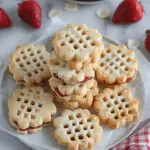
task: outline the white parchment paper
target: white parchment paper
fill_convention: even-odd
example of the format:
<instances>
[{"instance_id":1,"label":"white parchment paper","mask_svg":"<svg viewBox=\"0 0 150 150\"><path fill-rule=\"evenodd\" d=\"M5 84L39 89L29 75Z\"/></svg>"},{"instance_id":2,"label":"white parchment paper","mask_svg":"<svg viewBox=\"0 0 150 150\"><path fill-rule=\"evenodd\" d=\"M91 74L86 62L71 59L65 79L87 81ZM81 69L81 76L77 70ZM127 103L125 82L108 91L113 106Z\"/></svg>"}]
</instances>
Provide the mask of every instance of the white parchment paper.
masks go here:
<instances>
[{"instance_id":1,"label":"white parchment paper","mask_svg":"<svg viewBox=\"0 0 150 150\"><path fill-rule=\"evenodd\" d=\"M53 135L54 129L52 126L44 128L42 131L38 132L35 134L30 134L23 136L24 135L19 135L17 134L15 129L10 126L8 120L8 111L7 102L8 98L12 95L13 88L15 87L14 81L9 77L7 73L8 69L8 55L15 50L11 48L7 51L3 57L4 62L3 60L4 65L2 69L1 68L0 77L0 129L18 138L25 143L37 149L52 150L58 150L62 149L55 141ZM148 115L150 112L150 101L148 101L148 97L150 96L150 77L149 70L150 72L150 67L149 63L140 52L139 50L135 49L136 55L138 61L139 67L139 73L135 81L128 85L131 88L134 95L135 96L141 100L140 110L141 114L140 122L144 117L149 117ZM95 146L95 150L101 150L109 148L115 143L119 142L121 138L126 136L134 130L138 123L131 124L133 125L123 127L117 130L113 131L109 129L105 126L103 126L104 131L102 137L101 141L96 144ZM32 43L44 43L46 46L48 51L52 50L51 49L51 46L49 41L52 39L53 34L57 31L61 29L67 24L58 18L55 18L50 21L50 25L42 32L41 37L37 40ZM58 111L62 110L62 106L58 105ZM105 43L109 42L106 40L104 40ZM23 41L23 39L19 39L19 41ZM1 57L2 56L2 52L0 52Z\"/></svg>"}]
</instances>

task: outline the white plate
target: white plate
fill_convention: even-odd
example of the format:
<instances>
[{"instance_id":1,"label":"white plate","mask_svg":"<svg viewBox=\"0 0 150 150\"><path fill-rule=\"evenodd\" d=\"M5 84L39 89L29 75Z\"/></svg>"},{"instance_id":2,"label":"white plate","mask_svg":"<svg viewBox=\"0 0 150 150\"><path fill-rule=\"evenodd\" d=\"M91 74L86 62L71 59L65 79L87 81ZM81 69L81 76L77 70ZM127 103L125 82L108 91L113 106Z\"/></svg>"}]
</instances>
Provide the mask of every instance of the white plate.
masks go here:
<instances>
[{"instance_id":1,"label":"white plate","mask_svg":"<svg viewBox=\"0 0 150 150\"><path fill-rule=\"evenodd\" d=\"M1 117L3 120L3 130L16 137L21 141L27 145L35 149L44 150L58 150L62 149L62 147L58 145L55 141L53 137L53 133L54 129L52 126L48 127L46 127L42 130L36 133L37 134L20 135L16 133L16 130L9 125L7 114L8 113L7 106L7 100L12 94L13 88L15 85L14 81L7 75L7 69L4 74L3 83L2 82L1 87L5 87L2 92L0 90L0 94L3 93L3 97L0 97L1 101L0 102ZM131 126L125 126L113 131L109 129L104 125L102 125L104 129L104 130L101 141L96 144L95 145L94 150L105 149L109 149L116 145L118 143L125 139L127 137L134 131L138 124L138 122L137 122ZM145 92L144 87L140 72L139 73L135 81L134 81L128 85L132 90L134 95L138 98L142 100L145 95L144 90ZM50 40L53 38L50 36L46 36L32 43L41 43L45 44L48 49L46 50L50 51L51 49ZM106 45L109 41L114 42L112 40L108 38L104 38L104 42ZM141 115L143 110L143 105L141 105ZM142 101L141 104L144 104L144 101ZM0 128L1 126L1 122L0 124ZM6 84L4 85L2 85L2 84Z\"/></svg>"}]
</instances>

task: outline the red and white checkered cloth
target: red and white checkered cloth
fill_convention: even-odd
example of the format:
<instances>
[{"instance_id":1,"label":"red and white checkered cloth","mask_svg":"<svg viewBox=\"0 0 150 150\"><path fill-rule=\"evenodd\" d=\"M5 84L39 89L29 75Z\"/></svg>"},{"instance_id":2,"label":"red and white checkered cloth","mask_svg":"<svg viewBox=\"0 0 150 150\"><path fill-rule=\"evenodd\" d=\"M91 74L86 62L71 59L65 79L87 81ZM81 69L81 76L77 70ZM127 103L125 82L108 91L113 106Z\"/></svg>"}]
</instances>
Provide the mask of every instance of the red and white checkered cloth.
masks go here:
<instances>
[{"instance_id":1,"label":"red and white checkered cloth","mask_svg":"<svg viewBox=\"0 0 150 150\"><path fill-rule=\"evenodd\" d=\"M125 140L120 143L113 148L109 150L150 150L150 122L147 124L141 129L136 133L132 135Z\"/></svg>"}]
</instances>

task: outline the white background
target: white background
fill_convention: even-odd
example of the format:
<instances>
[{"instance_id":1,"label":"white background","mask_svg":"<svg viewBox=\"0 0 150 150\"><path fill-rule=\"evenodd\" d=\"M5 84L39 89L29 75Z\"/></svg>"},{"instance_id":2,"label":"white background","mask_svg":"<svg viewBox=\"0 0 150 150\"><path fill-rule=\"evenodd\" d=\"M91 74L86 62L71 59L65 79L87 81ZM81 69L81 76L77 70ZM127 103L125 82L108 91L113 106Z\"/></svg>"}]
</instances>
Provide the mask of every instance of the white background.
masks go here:
<instances>
[{"instance_id":1,"label":"white background","mask_svg":"<svg viewBox=\"0 0 150 150\"><path fill-rule=\"evenodd\" d=\"M146 29L150 28L150 8L150 1L148 0L141 0L145 10L144 17L141 21L135 24L129 25L115 25L109 20L102 20L98 18L95 14L95 13L98 8L105 7L110 9L112 15L115 9L118 5L121 0L103 0L100 4L94 5L83 6L79 6L79 11L77 12L66 12L64 9L64 0L37 0L40 2L43 9L43 24L42 29L38 31L30 28L21 23L17 15L16 10L17 3L21 1L22 0L0 0L0 7L1 7L5 8L11 18L13 23L13 27L9 29L4 30L0 30L0 51L4 53L0 53L0 60L3 62L8 61L4 59L7 54L7 50L11 48L13 52L14 49L17 45L26 43L38 38L45 33L45 29L49 27L48 26L50 21L47 16L48 11L52 8L56 8L61 10L62 14L60 18L64 21L70 23L84 23L88 25L89 27L96 28L104 35L109 37L114 40L118 42L124 43L129 39L136 39L141 41L141 46L140 48L145 57L150 61L150 53L149 53L144 49L143 42L145 37L144 33ZM30 148L29 148L13 137L1 131L0 132L0 149L5 150L30 150ZM3 71L1 67L0 72ZM148 115L147 118L149 117ZM141 126L143 125L142 123Z\"/></svg>"}]
</instances>

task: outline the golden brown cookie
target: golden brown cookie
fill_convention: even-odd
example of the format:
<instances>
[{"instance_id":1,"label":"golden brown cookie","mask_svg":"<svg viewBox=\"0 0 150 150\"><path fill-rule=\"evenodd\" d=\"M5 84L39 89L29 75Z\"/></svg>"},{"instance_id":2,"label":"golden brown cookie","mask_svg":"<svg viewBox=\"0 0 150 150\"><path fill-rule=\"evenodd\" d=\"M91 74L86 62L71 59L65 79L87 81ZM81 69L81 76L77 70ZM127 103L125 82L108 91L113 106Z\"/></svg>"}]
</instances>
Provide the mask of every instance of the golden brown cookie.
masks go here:
<instances>
[{"instance_id":1,"label":"golden brown cookie","mask_svg":"<svg viewBox=\"0 0 150 150\"><path fill-rule=\"evenodd\" d=\"M102 83L106 85L113 86L123 84L129 82L135 78L137 73L137 63L135 58L135 54L133 50L127 49L125 45L122 45L116 46L112 44L111 44L101 53L99 61L97 66L98 66L96 70L96 76L99 82Z\"/></svg>"},{"instance_id":2,"label":"golden brown cookie","mask_svg":"<svg viewBox=\"0 0 150 150\"><path fill-rule=\"evenodd\" d=\"M92 92L91 90L92 93L96 93L98 92L98 89L96 80L93 79L86 82L87 83L81 84L83 83L79 84L66 84L60 80L56 79L52 77L49 81L49 83L53 92L60 98L64 100L64 101L75 100L79 100L79 99L84 97L91 88ZM97 92L95 92L96 90Z\"/></svg>"},{"instance_id":3,"label":"golden brown cookie","mask_svg":"<svg viewBox=\"0 0 150 150\"><path fill-rule=\"evenodd\" d=\"M69 24L65 29L60 31L56 32L54 38L52 42L53 47L56 52L59 59L63 60L69 63L70 66L75 69L75 68L79 68L78 69L82 67L82 63L85 62L91 63L95 66L96 65L99 58L100 51L103 50L104 46L102 42L102 37L100 33L96 30L87 28L87 26L83 24L77 25Z\"/></svg>"},{"instance_id":4,"label":"golden brown cookie","mask_svg":"<svg viewBox=\"0 0 150 150\"><path fill-rule=\"evenodd\" d=\"M53 102L53 96L45 93L44 92L43 88L39 87L25 87L24 89L20 89L14 90L13 96L8 100L9 116L9 120L11 125L16 128L18 133L23 134L30 133L34 133L43 128L43 126L49 125L51 121L51 117L56 113L56 108L54 103Z\"/></svg>"},{"instance_id":5,"label":"golden brown cookie","mask_svg":"<svg viewBox=\"0 0 150 150\"><path fill-rule=\"evenodd\" d=\"M17 47L15 52L10 56L9 65L9 70L13 77L16 81L18 83L22 83L26 85L40 84L42 81L43 80L48 79L50 76L50 72L48 68L47 61L49 59L50 55L45 49L45 46L43 45L39 45L27 44L29 45L19 46Z\"/></svg>"},{"instance_id":6,"label":"golden brown cookie","mask_svg":"<svg viewBox=\"0 0 150 150\"><path fill-rule=\"evenodd\" d=\"M71 69L70 66L66 63L59 60L58 59L56 56L52 55L52 56L48 62L48 65L51 73L54 78L61 80L66 83L71 84L84 83L88 81L89 80L94 79L95 75L95 70L94 72L93 68L91 64L84 64L81 69L77 70L75 69Z\"/></svg>"},{"instance_id":7,"label":"golden brown cookie","mask_svg":"<svg viewBox=\"0 0 150 150\"><path fill-rule=\"evenodd\" d=\"M100 120L101 123L107 124L110 128L115 129L119 128L121 126L131 122L138 119L139 117L139 100L136 99L131 96L131 92L130 89L125 88L121 87L118 87L114 89L113 90L108 88L104 89L105 90L101 93L99 93L96 97L94 105L96 112L98 112L98 116Z\"/></svg>"},{"instance_id":8,"label":"golden brown cookie","mask_svg":"<svg viewBox=\"0 0 150 150\"><path fill-rule=\"evenodd\" d=\"M57 142L61 145L66 145L68 148L70 150L88 149L92 150L93 147L95 142L99 141L100 137L101 139L102 130L101 126L99 124L99 120L97 116L93 115L91 115L89 111L85 109L77 109L73 111L69 110L65 109L67 110L64 110L61 116L54 119L53 123L55 128L56 128L54 135Z\"/></svg>"},{"instance_id":9,"label":"golden brown cookie","mask_svg":"<svg viewBox=\"0 0 150 150\"><path fill-rule=\"evenodd\" d=\"M87 92L84 96L84 97L77 95L72 95L70 100L67 100L67 101L64 99L56 95L58 94L54 93L55 97L54 95L56 101L57 101L64 104L67 108L71 109L80 108L90 108L93 103L94 98L98 93L97 83L95 81L95 85L90 89L89 88Z\"/></svg>"}]
</instances>

